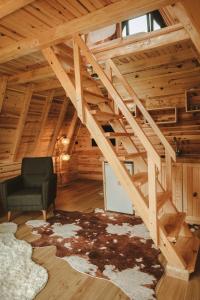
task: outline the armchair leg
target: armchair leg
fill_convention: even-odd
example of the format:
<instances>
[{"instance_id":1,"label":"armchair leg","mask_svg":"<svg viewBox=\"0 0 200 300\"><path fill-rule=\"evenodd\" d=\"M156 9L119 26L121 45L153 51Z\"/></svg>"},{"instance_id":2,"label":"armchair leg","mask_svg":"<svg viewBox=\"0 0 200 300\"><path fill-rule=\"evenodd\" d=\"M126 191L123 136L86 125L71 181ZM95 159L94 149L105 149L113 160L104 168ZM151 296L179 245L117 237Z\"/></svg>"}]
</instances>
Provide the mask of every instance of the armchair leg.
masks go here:
<instances>
[{"instance_id":1,"label":"armchair leg","mask_svg":"<svg viewBox=\"0 0 200 300\"><path fill-rule=\"evenodd\" d=\"M11 218L11 211L8 211L7 216L8 222L10 222Z\"/></svg>"},{"instance_id":2,"label":"armchair leg","mask_svg":"<svg viewBox=\"0 0 200 300\"><path fill-rule=\"evenodd\" d=\"M47 218L46 210L42 210L44 222L45 220L46 222Z\"/></svg>"}]
</instances>

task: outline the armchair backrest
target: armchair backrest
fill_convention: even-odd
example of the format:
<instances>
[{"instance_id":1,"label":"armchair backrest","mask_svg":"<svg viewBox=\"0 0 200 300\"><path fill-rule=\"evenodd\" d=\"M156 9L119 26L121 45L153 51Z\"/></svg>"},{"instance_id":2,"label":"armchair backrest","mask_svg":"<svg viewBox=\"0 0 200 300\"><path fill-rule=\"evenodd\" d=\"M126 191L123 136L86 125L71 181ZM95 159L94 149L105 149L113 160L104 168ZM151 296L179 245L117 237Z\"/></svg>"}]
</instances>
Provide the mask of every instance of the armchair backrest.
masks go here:
<instances>
[{"instance_id":1,"label":"armchair backrest","mask_svg":"<svg viewBox=\"0 0 200 300\"><path fill-rule=\"evenodd\" d=\"M23 158L22 163L21 174L23 178L23 185L26 187L40 187L42 182L46 178L53 174L53 162L51 157L29 157L31 158L25 157L27 158Z\"/></svg>"}]
</instances>

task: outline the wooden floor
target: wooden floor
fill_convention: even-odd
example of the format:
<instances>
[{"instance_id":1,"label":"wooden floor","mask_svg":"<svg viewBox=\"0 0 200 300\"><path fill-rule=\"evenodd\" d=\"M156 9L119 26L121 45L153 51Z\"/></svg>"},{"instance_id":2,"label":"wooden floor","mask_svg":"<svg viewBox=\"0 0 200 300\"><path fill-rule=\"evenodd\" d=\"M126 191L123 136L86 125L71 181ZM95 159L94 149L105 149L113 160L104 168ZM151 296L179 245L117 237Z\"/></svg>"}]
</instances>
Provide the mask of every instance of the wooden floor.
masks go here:
<instances>
[{"instance_id":1,"label":"wooden floor","mask_svg":"<svg viewBox=\"0 0 200 300\"><path fill-rule=\"evenodd\" d=\"M33 250L33 257L34 261L42 265L48 270L49 278L47 285L36 298L36 300L107 300L127 300L129 299L123 292L110 282L100 279L92 278L84 274L81 274L72 269L66 262L59 258L55 257L55 247L51 246ZM64 210L75 210L88 212L96 208L103 208L103 190L102 183L91 181L81 180L72 183L67 187L59 191L57 199L56 208ZM157 287L157 300L200 300L200 267L197 267L198 271L194 274L189 282L185 282L180 280L164 276L161 280ZM30 212L32 213L15 214L13 221L19 224L18 230L16 235L18 239L23 239L29 242L36 238L31 234L31 230L23 223L30 219L42 218L41 214L36 212ZM6 220L4 216L0 221L2 222ZM50 211L48 215L49 216L53 213ZM197 265L200 266L200 261Z\"/></svg>"}]
</instances>

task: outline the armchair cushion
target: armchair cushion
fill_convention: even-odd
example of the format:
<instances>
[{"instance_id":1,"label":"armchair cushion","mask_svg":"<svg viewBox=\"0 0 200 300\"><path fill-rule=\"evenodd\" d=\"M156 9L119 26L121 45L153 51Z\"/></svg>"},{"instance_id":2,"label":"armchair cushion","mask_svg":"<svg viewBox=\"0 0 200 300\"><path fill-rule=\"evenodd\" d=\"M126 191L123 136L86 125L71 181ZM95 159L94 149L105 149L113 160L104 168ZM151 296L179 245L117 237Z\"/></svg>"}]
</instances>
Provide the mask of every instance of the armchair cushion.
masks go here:
<instances>
[{"instance_id":1,"label":"armchair cushion","mask_svg":"<svg viewBox=\"0 0 200 300\"><path fill-rule=\"evenodd\" d=\"M7 197L7 203L8 209L16 210L18 209L20 210L24 208L25 210L29 210L40 209L42 200L41 188L25 188L20 190L19 190L11 194Z\"/></svg>"}]
</instances>

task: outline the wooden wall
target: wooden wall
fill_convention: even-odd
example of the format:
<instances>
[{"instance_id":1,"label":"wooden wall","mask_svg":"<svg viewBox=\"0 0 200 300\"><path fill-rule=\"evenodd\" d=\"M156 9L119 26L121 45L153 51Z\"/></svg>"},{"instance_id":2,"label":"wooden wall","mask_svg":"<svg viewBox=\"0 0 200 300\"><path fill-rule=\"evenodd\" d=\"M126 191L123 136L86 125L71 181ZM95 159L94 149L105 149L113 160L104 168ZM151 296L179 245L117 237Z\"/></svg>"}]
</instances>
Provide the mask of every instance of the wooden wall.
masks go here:
<instances>
[{"instance_id":1,"label":"wooden wall","mask_svg":"<svg viewBox=\"0 0 200 300\"><path fill-rule=\"evenodd\" d=\"M40 142L38 144L38 135L41 129L44 107L46 104L46 99L48 94L40 95L33 92L26 116L25 117L25 122L22 129L22 133L17 151L16 157L13 161L12 156L13 146L19 127L20 116L22 115L24 97L25 93L23 87L18 91L7 88L0 116L0 179L14 176L20 173L21 163L21 158L29 156L44 156L48 155L48 150L52 140L63 102L63 98L54 98L50 107L50 108L41 138ZM70 160L70 163L67 167L69 174L75 174ZM68 176L66 180L70 180L70 176ZM68 124L70 120L68 117Z\"/></svg>"},{"instance_id":2,"label":"wooden wall","mask_svg":"<svg viewBox=\"0 0 200 300\"><path fill-rule=\"evenodd\" d=\"M102 154L98 147L92 147L92 141L91 136L86 127L82 125L78 135L76 147L75 145L75 153L77 154L78 164L78 174L80 178L85 178L98 180L102 180Z\"/></svg>"}]
</instances>

